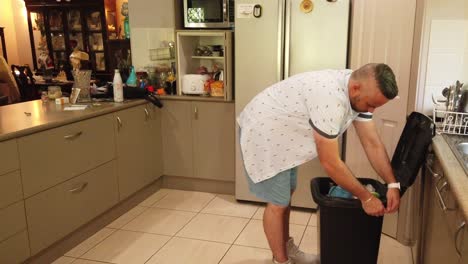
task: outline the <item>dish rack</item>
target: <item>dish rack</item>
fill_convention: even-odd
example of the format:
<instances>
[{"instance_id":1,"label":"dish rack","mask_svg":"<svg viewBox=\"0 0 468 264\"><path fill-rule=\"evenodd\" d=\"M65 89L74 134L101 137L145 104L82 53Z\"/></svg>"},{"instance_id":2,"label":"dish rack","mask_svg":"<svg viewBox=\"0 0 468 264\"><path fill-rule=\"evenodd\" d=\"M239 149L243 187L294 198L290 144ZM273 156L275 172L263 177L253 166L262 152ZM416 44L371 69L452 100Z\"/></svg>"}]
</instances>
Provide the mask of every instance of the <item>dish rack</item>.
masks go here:
<instances>
[{"instance_id":1,"label":"dish rack","mask_svg":"<svg viewBox=\"0 0 468 264\"><path fill-rule=\"evenodd\" d=\"M434 105L433 114L433 118L436 130L436 132L440 134L442 133L447 134L464 135L468 135L468 113L447 111L446 110L438 109Z\"/></svg>"}]
</instances>

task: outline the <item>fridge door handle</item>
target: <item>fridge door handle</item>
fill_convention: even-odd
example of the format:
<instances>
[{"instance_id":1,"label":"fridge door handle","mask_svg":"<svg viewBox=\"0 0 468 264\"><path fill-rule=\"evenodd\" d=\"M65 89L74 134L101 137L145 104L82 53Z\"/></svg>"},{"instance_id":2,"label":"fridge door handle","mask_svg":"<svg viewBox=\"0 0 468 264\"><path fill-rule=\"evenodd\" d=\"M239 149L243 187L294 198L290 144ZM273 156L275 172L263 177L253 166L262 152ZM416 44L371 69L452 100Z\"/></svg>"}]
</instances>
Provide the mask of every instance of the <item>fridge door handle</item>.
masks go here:
<instances>
[{"instance_id":1,"label":"fridge door handle","mask_svg":"<svg viewBox=\"0 0 468 264\"><path fill-rule=\"evenodd\" d=\"M285 23L285 33L284 54L284 78L285 80L288 76L289 78L290 70L290 48L291 28L291 16L292 4L292 0L286 0L286 4Z\"/></svg>"},{"instance_id":2,"label":"fridge door handle","mask_svg":"<svg viewBox=\"0 0 468 264\"><path fill-rule=\"evenodd\" d=\"M279 0L278 3L278 40L277 61L277 80L278 82L282 80L283 78L283 67L284 63L283 59L284 41L284 25L283 27L285 20L285 5L286 5L285 1L281 0Z\"/></svg>"}]
</instances>

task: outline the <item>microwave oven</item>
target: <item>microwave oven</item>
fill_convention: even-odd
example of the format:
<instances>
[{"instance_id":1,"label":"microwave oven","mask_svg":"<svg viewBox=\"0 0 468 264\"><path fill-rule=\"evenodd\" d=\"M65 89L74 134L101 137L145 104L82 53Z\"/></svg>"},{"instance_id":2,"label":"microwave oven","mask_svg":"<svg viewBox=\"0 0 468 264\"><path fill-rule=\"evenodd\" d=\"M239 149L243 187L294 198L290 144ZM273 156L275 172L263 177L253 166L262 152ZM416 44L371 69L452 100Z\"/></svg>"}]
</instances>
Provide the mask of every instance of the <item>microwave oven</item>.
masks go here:
<instances>
[{"instance_id":1,"label":"microwave oven","mask_svg":"<svg viewBox=\"0 0 468 264\"><path fill-rule=\"evenodd\" d=\"M187 28L232 28L234 25L234 0L184 0L184 26Z\"/></svg>"}]
</instances>

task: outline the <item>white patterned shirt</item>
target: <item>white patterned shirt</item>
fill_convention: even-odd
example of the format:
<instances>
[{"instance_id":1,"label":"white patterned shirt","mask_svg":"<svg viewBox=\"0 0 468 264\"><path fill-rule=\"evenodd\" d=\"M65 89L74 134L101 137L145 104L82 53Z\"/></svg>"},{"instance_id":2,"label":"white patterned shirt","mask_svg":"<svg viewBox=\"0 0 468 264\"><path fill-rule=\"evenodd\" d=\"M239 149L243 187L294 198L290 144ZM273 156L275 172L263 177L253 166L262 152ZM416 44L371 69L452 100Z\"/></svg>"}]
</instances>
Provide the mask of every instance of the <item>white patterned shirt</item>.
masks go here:
<instances>
[{"instance_id":1,"label":"white patterned shirt","mask_svg":"<svg viewBox=\"0 0 468 264\"><path fill-rule=\"evenodd\" d=\"M240 144L245 168L252 181L256 183L270 178L281 172L304 163L318 156L312 130L313 128L320 134L328 138L335 138L344 133L353 120L367 121L372 119L372 113L358 113L351 108L348 93L348 84L352 70L324 70L298 74L273 85L267 88L254 97L245 107L237 119L241 132Z\"/></svg>"}]
</instances>

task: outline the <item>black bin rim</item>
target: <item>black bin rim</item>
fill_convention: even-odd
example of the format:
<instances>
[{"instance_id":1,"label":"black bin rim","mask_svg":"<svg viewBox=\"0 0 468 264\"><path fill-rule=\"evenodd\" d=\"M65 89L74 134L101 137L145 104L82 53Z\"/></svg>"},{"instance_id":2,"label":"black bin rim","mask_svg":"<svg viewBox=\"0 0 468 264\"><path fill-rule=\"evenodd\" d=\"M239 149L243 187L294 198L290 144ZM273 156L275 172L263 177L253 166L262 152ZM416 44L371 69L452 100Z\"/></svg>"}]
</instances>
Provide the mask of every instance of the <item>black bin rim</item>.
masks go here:
<instances>
[{"instance_id":1,"label":"black bin rim","mask_svg":"<svg viewBox=\"0 0 468 264\"><path fill-rule=\"evenodd\" d=\"M320 186L325 183L327 184L332 183L337 184L329 177L316 177L311 180L311 191L313 199L319 206L331 207L342 208L348 208L352 209L361 208L362 210L362 205L360 199L349 199L337 197L331 197L326 194L322 193ZM372 184L381 197L379 198L386 207L386 195L387 189L384 184L374 179L366 178L356 178L363 184Z\"/></svg>"}]
</instances>

